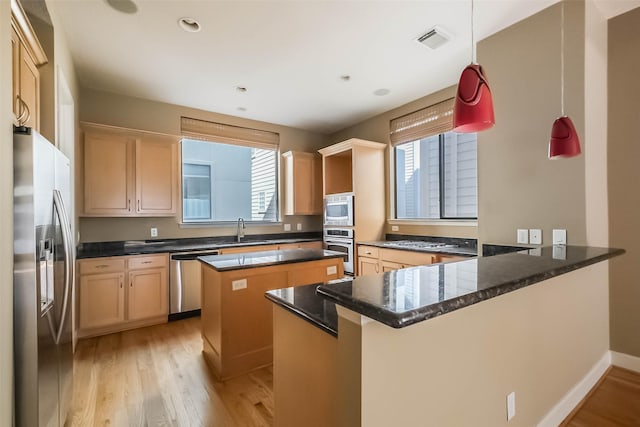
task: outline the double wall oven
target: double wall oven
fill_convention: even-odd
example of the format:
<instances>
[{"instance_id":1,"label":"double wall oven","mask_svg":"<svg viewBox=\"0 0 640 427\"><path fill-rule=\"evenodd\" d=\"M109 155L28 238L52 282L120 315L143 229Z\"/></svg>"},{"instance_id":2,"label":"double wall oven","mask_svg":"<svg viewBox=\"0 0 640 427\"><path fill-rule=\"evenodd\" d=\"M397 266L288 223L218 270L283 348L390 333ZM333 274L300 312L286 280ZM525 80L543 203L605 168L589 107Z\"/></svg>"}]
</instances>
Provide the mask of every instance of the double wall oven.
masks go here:
<instances>
[{"instance_id":1,"label":"double wall oven","mask_svg":"<svg viewBox=\"0 0 640 427\"><path fill-rule=\"evenodd\" d=\"M324 228L323 238L325 249L343 253L344 255L344 272L347 274L354 275L354 240L353 229L345 228Z\"/></svg>"}]
</instances>

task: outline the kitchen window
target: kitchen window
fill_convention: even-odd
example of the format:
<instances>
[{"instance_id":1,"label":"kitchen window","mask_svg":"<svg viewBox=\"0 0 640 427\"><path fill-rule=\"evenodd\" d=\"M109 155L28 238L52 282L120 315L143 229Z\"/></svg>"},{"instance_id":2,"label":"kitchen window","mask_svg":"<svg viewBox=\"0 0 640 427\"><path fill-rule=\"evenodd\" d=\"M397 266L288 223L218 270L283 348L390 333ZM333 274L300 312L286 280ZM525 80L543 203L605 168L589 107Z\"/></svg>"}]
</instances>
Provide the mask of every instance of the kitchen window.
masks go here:
<instances>
[{"instance_id":1,"label":"kitchen window","mask_svg":"<svg viewBox=\"0 0 640 427\"><path fill-rule=\"evenodd\" d=\"M201 223L234 222L241 217L248 221L261 222L275 222L279 221L278 184L278 145L251 139L255 137L261 137L261 131L183 118L182 161L183 215L183 223ZM271 139L274 134L268 133L266 137Z\"/></svg>"},{"instance_id":2,"label":"kitchen window","mask_svg":"<svg viewBox=\"0 0 640 427\"><path fill-rule=\"evenodd\" d=\"M425 220L440 219L457 220L477 218L477 133L461 134L451 132L453 100L448 100L444 102L393 120L391 124L391 136L394 158L395 208L395 218L403 220Z\"/></svg>"}]
</instances>

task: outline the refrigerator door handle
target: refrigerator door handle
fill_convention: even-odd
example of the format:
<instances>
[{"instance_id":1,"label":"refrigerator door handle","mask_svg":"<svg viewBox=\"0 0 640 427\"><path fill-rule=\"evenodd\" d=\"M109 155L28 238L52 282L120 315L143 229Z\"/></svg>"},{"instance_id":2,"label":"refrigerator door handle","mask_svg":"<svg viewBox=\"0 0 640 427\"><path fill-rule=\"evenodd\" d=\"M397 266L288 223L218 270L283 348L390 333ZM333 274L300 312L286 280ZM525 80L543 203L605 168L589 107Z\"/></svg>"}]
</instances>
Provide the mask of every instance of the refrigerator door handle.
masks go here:
<instances>
[{"instance_id":1,"label":"refrigerator door handle","mask_svg":"<svg viewBox=\"0 0 640 427\"><path fill-rule=\"evenodd\" d=\"M59 190L54 190L54 208L58 216L61 226L65 256L65 285L61 317L58 330L55 339L56 344L59 344L64 329L64 325L68 308L68 303L71 284L73 279L74 269L72 257L71 234L70 224L61 194Z\"/></svg>"}]
</instances>

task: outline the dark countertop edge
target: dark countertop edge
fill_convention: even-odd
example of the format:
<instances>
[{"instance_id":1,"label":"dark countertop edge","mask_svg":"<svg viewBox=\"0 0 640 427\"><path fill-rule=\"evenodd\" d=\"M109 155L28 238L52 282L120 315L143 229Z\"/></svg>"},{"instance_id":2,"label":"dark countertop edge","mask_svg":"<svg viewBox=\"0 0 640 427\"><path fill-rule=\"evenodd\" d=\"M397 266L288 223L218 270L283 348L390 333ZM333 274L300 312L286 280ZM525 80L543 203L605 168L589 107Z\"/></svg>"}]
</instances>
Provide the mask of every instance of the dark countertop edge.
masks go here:
<instances>
[{"instance_id":1,"label":"dark countertop edge","mask_svg":"<svg viewBox=\"0 0 640 427\"><path fill-rule=\"evenodd\" d=\"M338 332L318 318L295 306L288 301L279 298L267 292L264 297L272 302L315 326L319 328L323 331L337 338Z\"/></svg>"},{"instance_id":2,"label":"dark countertop edge","mask_svg":"<svg viewBox=\"0 0 640 427\"><path fill-rule=\"evenodd\" d=\"M253 265L237 265L226 267L216 267L201 258L205 257L198 257L199 261L219 272L226 272L240 270L244 270L281 265L296 263L319 261L327 259L342 258L345 256L339 252L334 254L326 254L320 258L307 258L276 261ZM263 251L234 254L228 254L231 255L237 255L241 256L243 255L273 252L283 252L288 250L270 250L268 251ZM294 251L298 249L288 249ZM327 252L326 250L318 249L323 251Z\"/></svg>"},{"instance_id":3,"label":"dark countertop edge","mask_svg":"<svg viewBox=\"0 0 640 427\"><path fill-rule=\"evenodd\" d=\"M190 252L204 250L213 250L234 247L240 247L259 246L282 243L297 243L318 241L322 241L322 236L317 237L291 238L268 239L256 241L246 241L238 243L234 242L225 242L204 244L200 245L196 244L182 243L182 245L189 245L188 247L180 246L179 239L166 239L175 243L176 248L172 249L166 246L171 244L145 247L138 246L127 248L127 242L117 242L118 247L115 247L116 244L112 245L110 249L105 249L94 252L77 250L76 259L84 259L148 254L163 253ZM103 243L84 243L90 245L99 245Z\"/></svg>"},{"instance_id":4,"label":"dark countertop edge","mask_svg":"<svg viewBox=\"0 0 640 427\"><path fill-rule=\"evenodd\" d=\"M469 258L478 256L477 249L463 248L445 248L441 249L437 248L427 248L409 247L411 246L403 247L397 246L395 247L388 244L389 241L360 241L355 244L360 245L373 246L385 249L398 250L403 250L422 253L428 253L469 257Z\"/></svg>"},{"instance_id":5,"label":"dark countertop edge","mask_svg":"<svg viewBox=\"0 0 640 427\"><path fill-rule=\"evenodd\" d=\"M397 329L401 328L463 308L555 277L607 260L625 253L625 249L611 249L612 252L598 256L570 265L549 270L524 278L516 279L485 289L467 294L448 300L405 312L400 315L394 313L379 306L345 297L331 291L330 285L321 285L317 288L316 292L339 305L377 321ZM368 314L363 312L363 307L367 310Z\"/></svg>"}]
</instances>

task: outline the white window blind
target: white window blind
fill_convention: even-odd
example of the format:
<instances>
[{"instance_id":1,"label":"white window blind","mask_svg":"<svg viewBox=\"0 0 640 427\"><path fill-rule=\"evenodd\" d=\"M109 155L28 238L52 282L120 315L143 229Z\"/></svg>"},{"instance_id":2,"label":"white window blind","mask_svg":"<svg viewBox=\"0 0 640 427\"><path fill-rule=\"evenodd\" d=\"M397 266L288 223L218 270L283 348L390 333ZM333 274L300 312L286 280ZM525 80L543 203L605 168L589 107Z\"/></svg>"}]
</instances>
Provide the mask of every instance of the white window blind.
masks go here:
<instances>
[{"instance_id":1,"label":"white window blind","mask_svg":"<svg viewBox=\"0 0 640 427\"><path fill-rule=\"evenodd\" d=\"M421 139L451 131L453 128L453 117L454 97L442 102L395 119L391 120L390 125L390 141L393 146L404 143Z\"/></svg>"}]
</instances>

